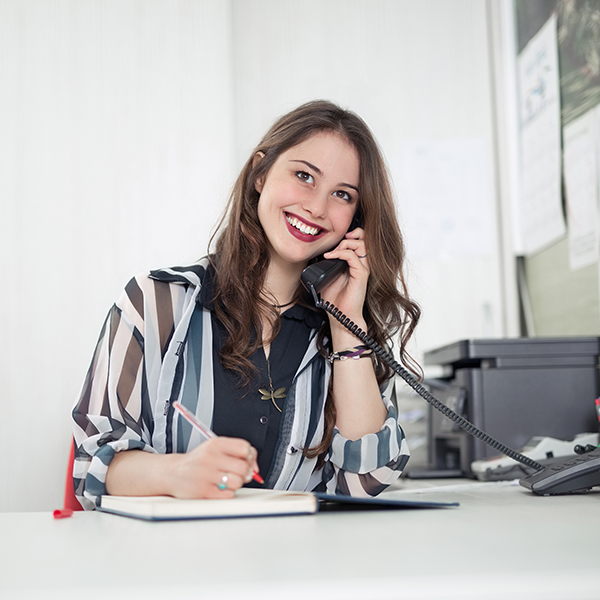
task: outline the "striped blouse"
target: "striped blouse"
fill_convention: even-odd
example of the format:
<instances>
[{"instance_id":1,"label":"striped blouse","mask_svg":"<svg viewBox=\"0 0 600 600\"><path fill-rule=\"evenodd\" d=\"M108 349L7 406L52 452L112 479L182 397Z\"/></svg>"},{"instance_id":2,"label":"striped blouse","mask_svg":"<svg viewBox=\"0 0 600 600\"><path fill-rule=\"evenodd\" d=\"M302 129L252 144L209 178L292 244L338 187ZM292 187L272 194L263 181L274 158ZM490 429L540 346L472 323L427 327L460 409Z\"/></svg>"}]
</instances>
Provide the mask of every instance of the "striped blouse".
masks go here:
<instances>
[{"instance_id":1,"label":"striped blouse","mask_svg":"<svg viewBox=\"0 0 600 600\"><path fill-rule=\"evenodd\" d=\"M192 319L208 260L204 259L194 265L160 270L138 276L131 280L105 320L79 399L73 411L76 452L73 475L76 495L84 508L93 510L105 490L106 471L115 452L132 449L161 453L190 451L204 440L199 433L184 426L172 407L173 401L180 401L194 412L201 421L211 424L214 406L212 318L209 309L202 308L202 319ZM353 441L346 439L336 430L323 467L317 469L317 458L306 458L301 449L316 446L322 438L324 429L324 410L331 370L329 363L317 352L316 330L312 330L308 347L288 391L281 422L280 435L267 486L274 489L313 490L357 496L375 496L398 478L409 457L408 447L396 416L393 378L382 386L382 400L389 411L380 431Z\"/></svg>"}]
</instances>

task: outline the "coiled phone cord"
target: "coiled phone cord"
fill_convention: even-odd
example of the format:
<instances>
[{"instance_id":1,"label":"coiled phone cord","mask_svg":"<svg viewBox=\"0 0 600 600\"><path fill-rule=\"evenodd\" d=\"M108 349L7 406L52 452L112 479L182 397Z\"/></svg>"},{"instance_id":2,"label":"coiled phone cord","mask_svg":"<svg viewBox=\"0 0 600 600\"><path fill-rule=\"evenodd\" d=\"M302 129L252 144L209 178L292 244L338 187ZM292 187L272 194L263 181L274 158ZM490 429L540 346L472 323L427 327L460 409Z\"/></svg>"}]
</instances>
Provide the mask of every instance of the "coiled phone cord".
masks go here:
<instances>
[{"instance_id":1,"label":"coiled phone cord","mask_svg":"<svg viewBox=\"0 0 600 600\"><path fill-rule=\"evenodd\" d=\"M332 304L321 299L312 285L308 285L316 306L330 314L374 352L416 392L430 404L444 415L470 434L506 456L537 471L545 468L541 464L524 455L513 450L481 430L469 421L448 407L434 396L407 370L400 365L389 352L384 349L372 338Z\"/></svg>"}]
</instances>

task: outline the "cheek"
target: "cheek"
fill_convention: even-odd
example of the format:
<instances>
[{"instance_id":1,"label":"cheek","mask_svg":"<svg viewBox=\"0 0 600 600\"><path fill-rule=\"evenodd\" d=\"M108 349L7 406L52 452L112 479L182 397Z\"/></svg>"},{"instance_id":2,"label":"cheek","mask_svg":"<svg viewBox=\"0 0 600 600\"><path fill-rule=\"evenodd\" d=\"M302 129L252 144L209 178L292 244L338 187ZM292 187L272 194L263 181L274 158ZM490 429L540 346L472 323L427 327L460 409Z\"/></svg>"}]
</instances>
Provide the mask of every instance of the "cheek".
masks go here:
<instances>
[{"instance_id":1,"label":"cheek","mask_svg":"<svg viewBox=\"0 0 600 600\"><path fill-rule=\"evenodd\" d=\"M273 231L273 228L278 226L279 218L281 214L281 209L280 202L277 201L279 194L274 192L274 186L265 185L258 201L257 210L257 214L259 222L265 234L269 235L269 233Z\"/></svg>"},{"instance_id":2,"label":"cheek","mask_svg":"<svg viewBox=\"0 0 600 600\"><path fill-rule=\"evenodd\" d=\"M263 201L263 197L261 194L257 207L257 212L258 220L264 231L267 219L266 202Z\"/></svg>"},{"instance_id":3,"label":"cheek","mask_svg":"<svg viewBox=\"0 0 600 600\"><path fill-rule=\"evenodd\" d=\"M289 192L276 178L271 178L266 181L262 187L258 204L258 210L264 214L266 214L270 211L280 208L285 198L289 196Z\"/></svg>"},{"instance_id":4,"label":"cheek","mask_svg":"<svg viewBox=\"0 0 600 600\"><path fill-rule=\"evenodd\" d=\"M343 237L350 227L356 210L355 206L351 207L341 207L336 211L335 218L335 223L334 225L336 233L341 234Z\"/></svg>"}]
</instances>

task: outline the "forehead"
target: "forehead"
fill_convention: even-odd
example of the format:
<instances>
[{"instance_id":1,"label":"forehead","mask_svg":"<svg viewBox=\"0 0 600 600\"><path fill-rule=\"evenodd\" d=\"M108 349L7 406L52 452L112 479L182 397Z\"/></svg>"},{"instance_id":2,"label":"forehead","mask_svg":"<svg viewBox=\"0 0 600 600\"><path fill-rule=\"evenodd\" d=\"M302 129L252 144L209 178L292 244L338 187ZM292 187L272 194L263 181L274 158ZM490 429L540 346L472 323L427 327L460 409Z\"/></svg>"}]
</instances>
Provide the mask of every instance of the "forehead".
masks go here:
<instances>
[{"instance_id":1,"label":"forehead","mask_svg":"<svg viewBox=\"0 0 600 600\"><path fill-rule=\"evenodd\" d=\"M359 157L355 148L346 138L335 132L323 131L312 135L305 140L282 153L276 162L280 163L298 160L308 161L320 170L324 176L336 176L345 175L344 180L353 179L347 183L357 184L359 176Z\"/></svg>"}]
</instances>

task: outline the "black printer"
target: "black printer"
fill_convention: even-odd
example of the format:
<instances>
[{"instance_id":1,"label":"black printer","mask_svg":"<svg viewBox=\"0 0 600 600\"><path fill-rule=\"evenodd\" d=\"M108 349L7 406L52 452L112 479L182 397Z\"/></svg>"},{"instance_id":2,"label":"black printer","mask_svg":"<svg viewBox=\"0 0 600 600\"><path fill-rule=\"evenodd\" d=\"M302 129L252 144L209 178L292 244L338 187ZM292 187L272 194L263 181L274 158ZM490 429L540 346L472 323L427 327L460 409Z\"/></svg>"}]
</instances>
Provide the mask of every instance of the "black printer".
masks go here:
<instances>
[{"instance_id":1,"label":"black printer","mask_svg":"<svg viewBox=\"0 0 600 600\"><path fill-rule=\"evenodd\" d=\"M427 382L437 398L490 435L511 448L518 450L534 436L547 436L565 440L573 439L576 434L599 430L594 401L599 395L598 363L600 352L600 337L559 337L553 338L479 339L459 341L425 353L424 364L443 366L444 376ZM446 471L468 476L472 475L470 467L472 461L497 455L496 451L460 428L429 405L428 434L428 468L435 471Z\"/></svg>"}]
</instances>

